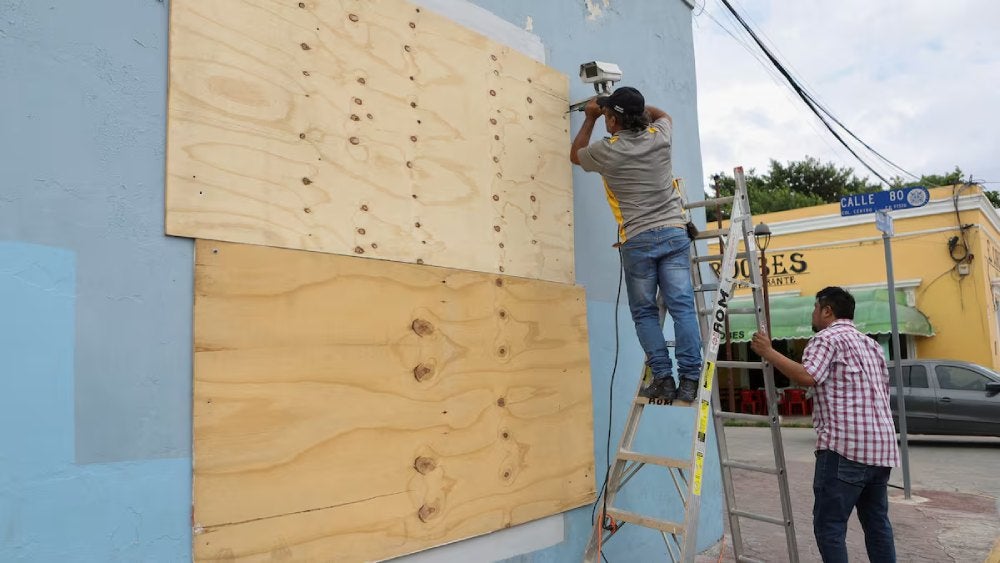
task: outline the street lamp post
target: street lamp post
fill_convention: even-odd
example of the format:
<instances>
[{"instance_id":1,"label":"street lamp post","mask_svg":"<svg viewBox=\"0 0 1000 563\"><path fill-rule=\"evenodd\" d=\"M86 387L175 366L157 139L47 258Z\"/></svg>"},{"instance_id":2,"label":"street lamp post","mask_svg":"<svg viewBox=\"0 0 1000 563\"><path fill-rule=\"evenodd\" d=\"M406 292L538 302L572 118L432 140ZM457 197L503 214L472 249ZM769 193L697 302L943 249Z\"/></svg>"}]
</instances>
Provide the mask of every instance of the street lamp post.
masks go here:
<instances>
[{"instance_id":1,"label":"street lamp post","mask_svg":"<svg viewBox=\"0 0 1000 563\"><path fill-rule=\"evenodd\" d=\"M765 253L770 241L771 235L771 231L766 223L760 222L754 229L754 234L760 253L760 257L762 276L764 303L764 307L766 330L770 339L771 333L771 323L769 305L768 276L769 272Z\"/></svg>"}]
</instances>

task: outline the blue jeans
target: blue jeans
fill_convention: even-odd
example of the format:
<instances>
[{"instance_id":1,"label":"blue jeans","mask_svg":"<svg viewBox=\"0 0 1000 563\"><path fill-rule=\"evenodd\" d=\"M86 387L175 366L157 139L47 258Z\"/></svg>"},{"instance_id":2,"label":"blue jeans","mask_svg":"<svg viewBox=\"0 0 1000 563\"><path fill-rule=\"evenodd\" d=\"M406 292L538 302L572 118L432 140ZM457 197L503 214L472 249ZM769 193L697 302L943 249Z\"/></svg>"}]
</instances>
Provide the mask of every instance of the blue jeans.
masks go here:
<instances>
[{"instance_id":1,"label":"blue jeans","mask_svg":"<svg viewBox=\"0 0 1000 563\"><path fill-rule=\"evenodd\" d=\"M855 507L864 532L868 559L873 563L896 562L892 527L888 517L887 485L891 468L868 465L850 460L831 450L817 450L813 488L815 497L813 513L814 534L824 563L846 563L848 559L846 544L847 523Z\"/></svg>"},{"instance_id":2,"label":"blue jeans","mask_svg":"<svg viewBox=\"0 0 1000 563\"><path fill-rule=\"evenodd\" d=\"M655 379L672 377L672 365L659 320L656 296L659 287L668 312L673 321L675 338L675 350L679 378L699 381L702 364L701 350L702 343L690 274L690 240L684 228L662 227L643 232L628 240L620 247L630 308L640 343L647 357L647 363Z\"/></svg>"}]
</instances>

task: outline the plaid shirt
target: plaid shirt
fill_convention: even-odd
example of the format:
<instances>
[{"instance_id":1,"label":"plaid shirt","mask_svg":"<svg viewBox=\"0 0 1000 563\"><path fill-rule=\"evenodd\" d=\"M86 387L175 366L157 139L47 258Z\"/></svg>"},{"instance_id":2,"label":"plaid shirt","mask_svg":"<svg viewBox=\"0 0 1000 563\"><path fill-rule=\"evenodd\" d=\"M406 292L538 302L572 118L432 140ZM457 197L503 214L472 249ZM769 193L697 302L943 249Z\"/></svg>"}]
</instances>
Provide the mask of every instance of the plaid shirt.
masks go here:
<instances>
[{"instance_id":1,"label":"plaid shirt","mask_svg":"<svg viewBox=\"0 0 1000 563\"><path fill-rule=\"evenodd\" d=\"M886 363L880 344L858 331L851 320L840 319L815 335L808 344L803 354L803 366L815 380L815 404L812 422L817 433L817 450L832 450L851 460L873 466L894 467L900 463L896 434L890 408L888 387L889 379Z\"/></svg>"}]
</instances>

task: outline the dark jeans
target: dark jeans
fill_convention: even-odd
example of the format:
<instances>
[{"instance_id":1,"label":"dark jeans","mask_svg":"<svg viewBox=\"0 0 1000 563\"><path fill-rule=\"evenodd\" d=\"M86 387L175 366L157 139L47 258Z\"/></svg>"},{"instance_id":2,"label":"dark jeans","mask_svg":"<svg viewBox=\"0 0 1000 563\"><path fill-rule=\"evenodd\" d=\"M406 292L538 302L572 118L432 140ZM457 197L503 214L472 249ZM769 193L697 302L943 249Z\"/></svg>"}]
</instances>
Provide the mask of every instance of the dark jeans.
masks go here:
<instances>
[{"instance_id":1,"label":"dark jeans","mask_svg":"<svg viewBox=\"0 0 1000 563\"><path fill-rule=\"evenodd\" d=\"M872 563L896 562L892 528L888 516L887 485L891 468L867 465L850 460L831 450L817 450L813 488L815 497L813 516L814 535L824 563L839 563L849 561L846 546L847 523L853 510L857 508L858 517L864 531L867 554Z\"/></svg>"},{"instance_id":2,"label":"dark jeans","mask_svg":"<svg viewBox=\"0 0 1000 563\"><path fill-rule=\"evenodd\" d=\"M665 342L656 300L657 290L661 293L668 312L673 321L678 374L680 378L699 381L702 367L702 344L691 278L690 252L691 242L684 228L662 227L643 232L629 239L620 247L630 308L639 340L654 378L658 379L672 377L673 365Z\"/></svg>"}]
</instances>

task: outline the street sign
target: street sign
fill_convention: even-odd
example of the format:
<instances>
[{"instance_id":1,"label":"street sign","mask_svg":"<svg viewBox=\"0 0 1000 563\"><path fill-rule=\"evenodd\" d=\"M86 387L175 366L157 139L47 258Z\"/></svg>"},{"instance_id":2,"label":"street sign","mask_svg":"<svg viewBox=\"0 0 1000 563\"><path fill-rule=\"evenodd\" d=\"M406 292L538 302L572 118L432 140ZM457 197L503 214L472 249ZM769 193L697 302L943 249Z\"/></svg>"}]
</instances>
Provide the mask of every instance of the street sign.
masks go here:
<instances>
[{"instance_id":1,"label":"street sign","mask_svg":"<svg viewBox=\"0 0 1000 563\"><path fill-rule=\"evenodd\" d=\"M842 217L873 213L878 210L895 210L920 207L926 204L929 200L929 191L924 186L910 187L844 196L840 199Z\"/></svg>"},{"instance_id":2,"label":"street sign","mask_svg":"<svg viewBox=\"0 0 1000 563\"><path fill-rule=\"evenodd\" d=\"M878 230L890 237L894 235L893 224L893 219L886 210L878 210L876 213L876 226Z\"/></svg>"}]
</instances>

